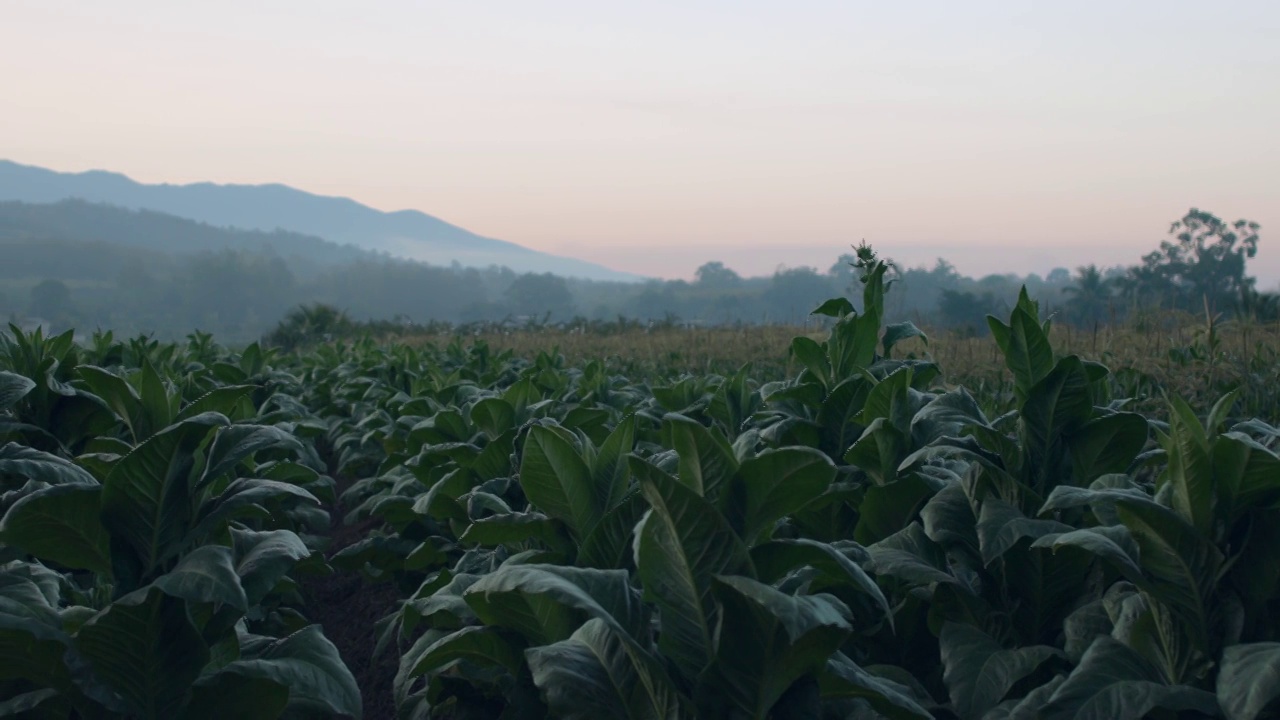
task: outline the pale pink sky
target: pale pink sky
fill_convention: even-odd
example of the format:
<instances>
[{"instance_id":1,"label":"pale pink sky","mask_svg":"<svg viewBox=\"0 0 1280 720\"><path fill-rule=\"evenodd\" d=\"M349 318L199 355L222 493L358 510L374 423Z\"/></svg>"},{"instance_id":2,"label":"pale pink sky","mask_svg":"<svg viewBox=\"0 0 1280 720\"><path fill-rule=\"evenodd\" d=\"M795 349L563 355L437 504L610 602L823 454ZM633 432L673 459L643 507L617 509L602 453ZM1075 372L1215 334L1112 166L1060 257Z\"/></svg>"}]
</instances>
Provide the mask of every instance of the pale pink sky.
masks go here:
<instances>
[{"instance_id":1,"label":"pale pink sky","mask_svg":"<svg viewBox=\"0 0 1280 720\"><path fill-rule=\"evenodd\" d=\"M720 259L746 275L770 272L780 264L826 266L863 237L913 265L943 254L966 272L1046 271L1055 265L1131 262L1159 243L1168 224L1193 205L1231 219L1243 216L1263 223L1263 248L1253 270L1272 285L1280 276L1280 2L1104 2L643 2L314 2L227 0L209 2L7 0L0 11L0 157L60 170L111 169L145 182L283 182L309 191L348 196L382 209L417 208L479 233L640 273L685 278L705 260Z\"/></svg>"}]
</instances>

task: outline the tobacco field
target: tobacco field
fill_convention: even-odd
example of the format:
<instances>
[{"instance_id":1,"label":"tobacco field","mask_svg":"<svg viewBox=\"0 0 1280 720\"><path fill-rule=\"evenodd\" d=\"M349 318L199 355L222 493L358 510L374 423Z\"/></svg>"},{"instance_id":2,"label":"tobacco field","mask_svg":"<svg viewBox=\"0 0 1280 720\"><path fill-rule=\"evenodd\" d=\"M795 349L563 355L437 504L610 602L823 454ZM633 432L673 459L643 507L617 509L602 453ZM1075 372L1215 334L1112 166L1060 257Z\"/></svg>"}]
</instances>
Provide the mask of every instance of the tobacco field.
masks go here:
<instances>
[{"instance_id":1,"label":"tobacco field","mask_svg":"<svg viewBox=\"0 0 1280 720\"><path fill-rule=\"evenodd\" d=\"M233 352L200 333L179 344L10 330L0 337L0 716L31 718L625 718L633 720L939 718L977 719L1280 718L1280 428L1255 386L1221 377L1184 389L1111 373L1103 363L1054 349L1052 323L1025 294L1007 317L990 319L991 347L1008 381L966 389L935 358L915 325L884 323L885 263L862 253L860 306L835 298L815 310L827 328L792 340L786 370L623 374L603 361L542 351L532 358L461 339L440 346L360 340L329 342L288 354L254 344Z\"/></svg>"}]
</instances>

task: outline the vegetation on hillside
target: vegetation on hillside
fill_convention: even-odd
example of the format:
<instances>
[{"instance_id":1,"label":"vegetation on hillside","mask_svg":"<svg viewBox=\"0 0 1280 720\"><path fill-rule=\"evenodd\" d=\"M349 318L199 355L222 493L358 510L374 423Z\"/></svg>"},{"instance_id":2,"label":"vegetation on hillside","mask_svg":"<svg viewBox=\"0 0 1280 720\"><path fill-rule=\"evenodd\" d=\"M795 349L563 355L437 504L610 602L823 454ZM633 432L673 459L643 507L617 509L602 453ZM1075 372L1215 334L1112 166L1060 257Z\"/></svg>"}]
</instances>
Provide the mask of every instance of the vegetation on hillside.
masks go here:
<instances>
[{"instance_id":1,"label":"vegetation on hillside","mask_svg":"<svg viewBox=\"0 0 1280 720\"><path fill-rule=\"evenodd\" d=\"M529 324L633 321L660 323L677 321L702 325L803 324L810 309L828 297L851 292L855 282L849 254L824 271L805 267L782 269L767 277L743 278L720 262L704 263L692 281L592 282L541 274L518 274L504 268L439 267L395 260L304 236L233 231L162 215L69 201L50 205L0 203L0 245L9 261L0 270L0 313L28 328L41 324L48 330L110 328L127 334L150 333L167 340L199 328L229 342L246 343L264 336L294 309L324 304L356 321L413 325L505 322L509 328ZM1243 220L1231 226L1208 214L1194 210L1174 226L1171 239L1132 268L1060 268L1043 277L1007 275L967 278L941 259L931 268L891 267L887 275L899 290L886 299L886 318L979 335L987 334L986 313L1009 313L1022 287L1060 322L1088 329L1169 310L1275 319L1278 307L1274 296L1258 293L1245 265L1257 250L1258 227Z\"/></svg>"}]
</instances>

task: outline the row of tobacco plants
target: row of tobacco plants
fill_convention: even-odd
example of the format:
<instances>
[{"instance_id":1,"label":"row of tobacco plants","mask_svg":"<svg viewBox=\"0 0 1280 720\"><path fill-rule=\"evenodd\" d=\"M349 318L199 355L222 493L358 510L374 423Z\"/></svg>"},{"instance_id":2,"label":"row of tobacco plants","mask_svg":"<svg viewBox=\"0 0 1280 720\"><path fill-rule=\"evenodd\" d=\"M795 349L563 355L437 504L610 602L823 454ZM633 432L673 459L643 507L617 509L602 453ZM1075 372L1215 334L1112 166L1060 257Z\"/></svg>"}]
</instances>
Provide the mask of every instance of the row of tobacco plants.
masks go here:
<instances>
[{"instance_id":1,"label":"row of tobacco plants","mask_svg":"<svg viewBox=\"0 0 1280 720\"><path fill-rule=\"evenodd\" d=\"M0 336L0 717L51 718L262 718L361 715L360 690L332 644L300 612L296 577L329 571L312 532L330 527L322 503L334 489L312 441L327 428L299 404L297 379L266 367L256 346L233 358L199 334L185 347L140 340L125 344L99 334L88 347L74 344L71 333L50 337L14 328Z\"/></svg>"},{"instance_id":2,"label":"row of tobacco plants","mask_svg":"<svg viewBox=\"0 0 1280 720\"><path fill-rule=\"evenodd\" d=\"M757 384L748 372L648 382L611 375L599 362L572 368L550 353L527 363L477 345L423 350L362 344L325 349L302 359L302 404L324 419L338 475L356 480L342 496L347 521L376 528L332 558L334 566L400 587L404 601L380 626L376 651L400 655L394 701L405 718L1006 718L1275 717L1280 689L1280 463L1275 426L1232 416L1237 399L1229 393L1203 415L1173 396L1162 421L1131 412L1105 366L1052 350L1047 321L1024 294L1006 322L992 318L991 330L1013 380L1006 397L978 397L948 384L931 361L894 353L920 332L909 324L883 325L886 265L861 249L862 309L836 298L815 311L834 320L825 343L798 337L791 351L804 369L789 380Z\"/></svg>"},{"instance_id":3,"label":"row of tobacco plants","mask_svg":"<svg viewBox=\"0 0 1280 720\"><path fill-rule=\"evenodd\" d=\"M360 713L360 694L331 644L306 619L298 584L309 574L343 571L397 587L403 599L368 642L399 659L393 698L403 718L1074 718L1277 717L1280 687L1280 431L1264 420L1241 418L1236 394L1196 409L1171 396L1159 418L1137 414L1105 366L1053 351L1048 321L1025 295L1007 318L990 323L1012 383L976 396L950 384L931 360L902 353L927 341L912 324L883 324L887 266L861 248L862 303L833 299L815 311L832 322L826 342L797 337L790 350L801 371L786 380L759 383L748 367L727 376L621 377L600 361L571 366L553 352L528 360L459 341L441 348L339 342L287 357L254 347L232 355L198 334L183 346L97 337L85 345L13 331L0 353L0 514L0 714L46 717L303 717ZM372 529L342 549L324 549L325 507L341 507L349 524Z\"/></svg>"}]
</instances>

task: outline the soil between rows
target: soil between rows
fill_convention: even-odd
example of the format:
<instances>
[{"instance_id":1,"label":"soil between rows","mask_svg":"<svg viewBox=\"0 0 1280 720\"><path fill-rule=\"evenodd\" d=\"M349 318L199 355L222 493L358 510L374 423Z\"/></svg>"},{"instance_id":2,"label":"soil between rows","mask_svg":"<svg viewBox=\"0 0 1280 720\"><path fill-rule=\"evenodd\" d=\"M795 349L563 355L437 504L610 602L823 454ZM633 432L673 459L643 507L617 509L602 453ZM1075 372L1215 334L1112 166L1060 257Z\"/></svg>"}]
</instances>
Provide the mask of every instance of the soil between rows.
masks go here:
<instances>
[{"instance_id":1,"label":"soil between rows","mask_svg":"<svg viewBox=\"0 0 1280 720\"><path fill-rule=\"evenodd\" d=\"M337 648L343 660L354 676L361 691L364 720L389 720L396 717L392 686L400 658L394 648L388 648L379 658L372 657L377 637L375 624L396 609L399 597L393 583L371 583L355 572L336 570L328 576L306 578L301 584L302 595L306 602L305 613L310 620L321 625L324 633ZM342 549L364 538L378 523L371 519L348 527L342 523L345 512L340 499L329 510L332 521L327 535L331 541L324 554L329 558ZM352 482L339 478L336 489L338 498Z\"/></svg>"}]
</instances>

